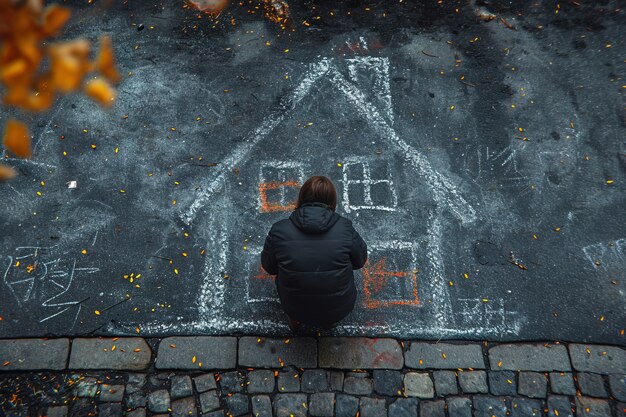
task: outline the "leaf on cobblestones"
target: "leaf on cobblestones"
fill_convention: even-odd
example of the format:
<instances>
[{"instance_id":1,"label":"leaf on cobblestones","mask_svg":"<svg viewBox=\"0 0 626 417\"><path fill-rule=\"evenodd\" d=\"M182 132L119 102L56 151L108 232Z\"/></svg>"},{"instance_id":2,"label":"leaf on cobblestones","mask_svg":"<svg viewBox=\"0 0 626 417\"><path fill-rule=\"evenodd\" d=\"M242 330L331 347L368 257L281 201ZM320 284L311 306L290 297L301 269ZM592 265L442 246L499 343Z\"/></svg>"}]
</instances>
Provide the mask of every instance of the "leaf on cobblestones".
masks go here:
<instances>
[{"instance_id":1,"label":"leaf on cobblestones","mask_svg":"<svg viewBox=\"0 0 626 417\"><path fill-rule=\"evenodd\" d=\"M3 367L5 367L9 365L10 363L10 361L6 361L5 363L4 361Z\"/></svg>"},{"instance_id":2,"label":"leaf on cobblestones","mask_svg":"<svg viewBox=\"0 0 626 417\"><path fill-rule=\"evenodd\" d=\"M176 345L172 344L170 344L169 347L172 348L176 348Z\"/></svg>"},{"instance_id":3,"label":"leaf on cobblestones","mask_svg":"<svg viewBox=\"0 0 626 417\"><path fill-rule=\"evenodd\" d=\"M191 360L193 364L194 363L195 364L197 360L196 356L193 356Z\"/></svg>"},{"instance_id":4,"label":"leaf on cobblestones","mask_svg":"<svg viewBox=\"0 0 626 417\"><path fill-rule=\"evenodd\" d=\"M139 348L137 348L132 351L134 352L139 352L142 350Z\"/></svg>"},{"instance_id":5,"label":"leaf on cobblestones","mask_svg":"<svg viewBox=\"0 0 626 417\"><path fill-rule=\"evenodd\" d=\"M498 367L501 367L502 365L502 361L499 361L498 363Z\"/></svg>"}]
</instances>

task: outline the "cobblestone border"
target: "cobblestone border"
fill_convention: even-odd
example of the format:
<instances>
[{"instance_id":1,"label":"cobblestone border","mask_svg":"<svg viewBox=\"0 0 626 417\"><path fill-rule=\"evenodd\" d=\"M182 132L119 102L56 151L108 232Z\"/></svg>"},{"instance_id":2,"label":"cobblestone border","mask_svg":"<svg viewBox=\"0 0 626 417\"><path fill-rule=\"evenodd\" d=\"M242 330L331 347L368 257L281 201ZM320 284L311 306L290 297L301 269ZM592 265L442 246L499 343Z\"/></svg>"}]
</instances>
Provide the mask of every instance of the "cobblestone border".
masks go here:
<instances>
[{"instance_id":1,"label":"cobblestone border","mask_svg":"<svg viewBox=\"0 0 626 417\"><path fill-rule=\"evenodd\" d=\"M287 366L352 370L394 369L441 370L478 369L503 371L566 372L573 370L607 375L626 373L626 349L617 346L571 343L507 343L490 345L489 343L404 341L388 338L338 337L297 337L285 339L258 337L220 337L204 336L178 337L151 340L139 337L28 339L0 339L0 371L71 370L97 369L104 370L145 370L153 366L157 369L188 370L225 370L246 367L277 369ZM156 352L150 348L157 345Z\"/></svg>"},{"instance_id":2,"label":"cobblestone border","mask_svg":"<svg viewBox=\"0 0 626 417\"><path fill-rule=\"evenodd\" d=\"M626 417L626 348L614 346L571 343L502 343L400 341L388 338L330 337L299 337L287 339L256 337L177 337L146 339L139 337L102 338L17 339L0 341L0 414L15 417L39 416L60 417L69 415L132 416L235 416L406 417L575 417ZM43 394L52 383L52 393Z\"/></svg>"}]
</instances>

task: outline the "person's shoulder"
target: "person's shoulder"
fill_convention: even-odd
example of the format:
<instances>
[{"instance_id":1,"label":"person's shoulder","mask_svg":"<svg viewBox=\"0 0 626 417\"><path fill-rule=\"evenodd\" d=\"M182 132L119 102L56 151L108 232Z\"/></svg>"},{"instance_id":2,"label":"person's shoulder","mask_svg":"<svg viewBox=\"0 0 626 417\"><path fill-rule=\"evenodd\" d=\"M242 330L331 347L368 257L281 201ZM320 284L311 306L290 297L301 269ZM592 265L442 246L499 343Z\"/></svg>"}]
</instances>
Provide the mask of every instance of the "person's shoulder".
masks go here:
<instances>
[{"instance_id":1,"label":"person's shoulder","mask_svg":"<svg viewBox=\"0 0 626 417\"><path fill-rule=\"evenodd\" d=\"M274 232L277 230L283 230L288 227L292 226L292 222L288 219L290 218L286 218L278 221L273 224L270 229L270 233Z\"/></svg>"},{"instance_id":2,"label":"person's shoulder","mask_svg":"<svg viewBox=\"0 0 626 417\"><path fill-rule=\"evenodd\" d=\"M338 214L339 218L337 221L338 224L340 224L345 227L353 227L353 225L352 220L351 220L348 218Z\"/></svg>"}]
</instances>

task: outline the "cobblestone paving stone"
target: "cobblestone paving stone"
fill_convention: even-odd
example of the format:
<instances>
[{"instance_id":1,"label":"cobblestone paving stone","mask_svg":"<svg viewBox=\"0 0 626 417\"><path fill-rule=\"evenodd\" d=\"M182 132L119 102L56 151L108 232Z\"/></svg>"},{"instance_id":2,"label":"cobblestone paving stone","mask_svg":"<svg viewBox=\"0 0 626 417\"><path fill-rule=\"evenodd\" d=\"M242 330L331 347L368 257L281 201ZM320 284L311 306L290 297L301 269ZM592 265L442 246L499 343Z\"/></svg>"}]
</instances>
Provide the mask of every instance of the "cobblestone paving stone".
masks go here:
<instances>
[{"instance_id":1,"label":"cobblestone paving stone","mask_svg":"<svg viewBox=\"0 0 626 417\"><path fill-rule=\"evenodd\" d=\"M622 401L626 401L626 375L610 375L609 378L610 386L612 394L617 400Z\"/></svg>"},{"instance_id":2,"label":"cobblestone paving stone","mask_svg":"<svg viewBox=\"0 0 626 417\"><path fill-rule=\"evenodd\" d=\"M464 368L483 369L485 366L482 349L479 344L460 344L438 343L412 342L408 350L405 354L405 363L407 367L419 369L453 369Z\"/></svg>"},{"instance_id":3,"label":"cobblestone paving stone","mask_svg":"<svg viewBox=\"0 0 626 417\"><path fill-rule=\"evenodd\" d=\"M373 370L374 390L377 394L387 396L395 396L402 395L403 385L403 376L401 372L392 370Z\"/></svg>"},{"instance_id":4,"label":"cobblestone paving stone","mask_svg":"<svg viewBox=\"0 0 626 417\"><path fill-rule=\"evenodd\" d=\"M593 397L598 397L605 398L609 396L605 387L605 382L602 376L598 374L586 373L577 373L577 379L578 385L582 394Z\"/></svg>"},{"instance_id":5,"label":"cobblestone paving stone","mask_svg":"<svg viewBox=\"0 0 626 417\"><path fill-rule=\"evenodd\" d=\"M459 384L464 393L488 393L487 376L485 371L470 371L468 372L460 372L458 375L459 380Z\"/></svg>"},{"instance_id":6,"label":"cobblestone paving stone","mask_svg":"<svg viewBox=\"0 0 626 417\"><path fill-rule=\"evenodd\" d=\"M447 397L446 400L446 404L448 409L448 413L450 417L472 417L472 404L470 399L466 397Z\"/></svg>"},{"instance_id":7,"label":"cobblestone paving stone","mask_svg":"<svg viewBox=\"0 0 626 417\"><path fill-rule=\"evenodd\" d=\"M491 394L496 395L502 395L515 396L517 392L516 374L512 371L493 371L488 373L489 387Z\"/></svg>"},{"instance_id":8,"label":"cobblestone paving stone","mask_svg":"<svg viewBox=\"0 0 626 417\"><path fill-rule=\"evenodd\" d=\"M544 374L535 372L520 372L518 379L519 383L518 392L522 395L527 396L533 398L545 398L547 393L547 382Z\"/></svg>"},{"instance_id":9,"label":"cobblestone paving stone","mask_svg":"<svg viewBox=\"0 0 626 417\"><path fill-rule=\"evenodd\" d=\"M79 369L69 369L75 341L45 344L46 351L57 345L60 352L50 352L51 358L66 357L62 370L41 371L33 351L20 353L8 342L10 358L19 361L21 354L33 367L32 371L6 367L0 375L0 416L21 417L125 416L136 417L226 417L274 417L356 417L432 417L626 417L626 377L622 369L623 348L587 345L575 346L572 362L562 363L561 351L572 352L571 346L550 344L549 352L539 344L503 345L506 349L473 343L447 343L442 346L423 342L405 343L405 350L398 341L386 339L381 343L359 338L320 339L330 350L346 354L349 362L360 367L347 367L335 359L319 360L332 366L318 369L318 339L290 340L246 338L264 346L257 348L247 341L244 348L259 353L253 360L259 365L252 368L252 352L240 363L242 348L237 338L177 338L162 339L166 344L167 366L158 369L159 358L130 354L120 361L129 369L85 369L82 361ZM83 361L90 357L100 364L107 364L112 343L159 352L164 352L157 341L147 342L137 337L129 341L95 338L93 342L81 341L76 345ZM211 363L220 364L214 369L190 365L194 352L199 352ZM231 351L219 350L214 359L206 346L216 346L216 340L223 340ZM20 342L19 347L42 353L42 340L31 345ZM482 368L462 367L451 369L450 363L461 364L482 364ZM531 352L540 352L535 364L526 357ZM181 357L173 358L172 353L180 345L184 351ZM506 361L521 367L515 370L503 369ZM399 368L409 353L412 358ZM513 357L504 356L504 351L513 353Z\"/></svg>"},{"instance_id":10,"label":"cobblestone paving stone","mask_svg":"<svg viewBox=\"0 0 626 417\"><path fill-rule=\"evenodd\" d=\"M415 417L417 414L418 404L418 400L414 398L399 398L389 404L388 411L388 416L401 417Z\"/></svg>"},{"instance_id":11,"label":"cobblestone paving stone","mask_svg":"<svg viewBox=\"0 0 626 417\"><path fill-rule=\"evenodd\" d=\"M573 417L573 405L568 396L552 395L548 397L547 404L549 417Z\"/></svg>"},{"instance_id":12,"label":"cobblestone paving stone","mask_svg":"<svg viewBox=\"0 0 626 417\"><path fill-rule=\"evenodd\" d=\"M435 390L438 396L443 397L449 395L454 395L458 394L458 390L456 373L453 371L441 370L443 371L434 371L433 375L435 386Z\"/></svg>"},{"instance_id":13,"label":"cobblestone paving stone","mask_svg":"<svg viewBox=\"0 0 626 417\"><path fill-rule=\"evenodd\" d=\"M572 373L560 372L551 372L549 375L551 387L552 391L557 394L572 395L576 395L576 389L574 385L574 382Z\"/></svg>"},{"instance_id":14,"label":"cobblestone paving stone","mask_svg":"<svg viewBox=\"0 0 626 417\"><path fill-rule=\"evenodd\" d=\"M434 388L433 383L429 374L422 372L409 372L405 375L404 382L404 388L405 394L412 397L425 398L434 398Z\"/></svg>"},{"instance_id":15,"label":"cobblestone paving stone","mask_svg":"<svg viewBox=\"0 0 626 417\"><path fill-rule=\"evenodd\" d=\"M433 401L420 401L420 415L424 417L445 417L445 400L437 400Z\"/></svg>"},{"instance_id":16,"label":"cobblestone paving stone","mask_svg":"<svg viewBox=\"0 0 626 417\"><path fill-rule=\"evenodd\" d=\"M550 344L503 344L489 349L489 359L492 369L509 370L548 371L568 371L572 369L569 360L566 347L562 345Z\"/></svg>"}]
</instances>

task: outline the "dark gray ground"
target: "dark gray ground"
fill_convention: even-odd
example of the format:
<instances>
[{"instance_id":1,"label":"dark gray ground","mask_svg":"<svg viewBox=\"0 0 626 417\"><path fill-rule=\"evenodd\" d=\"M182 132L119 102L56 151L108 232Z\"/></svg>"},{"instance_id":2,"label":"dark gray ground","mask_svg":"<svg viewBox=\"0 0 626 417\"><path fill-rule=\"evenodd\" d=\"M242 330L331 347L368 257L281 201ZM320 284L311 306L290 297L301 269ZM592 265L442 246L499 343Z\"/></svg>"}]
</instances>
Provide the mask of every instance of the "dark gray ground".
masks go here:
<instances>
[{"instance_id":1,"label":"dark gray ground","mask_svg":"<svg viewBox=\"0 0 626 417\"><path fill-rule=\"evenodd\" d=\"M112 35L124 79L115 108L106 112L81 95L60 98L50 112L30 117L35 147L33 161L7 160L21 172L17 180L0 184L1 337L104 333L108 334L239 333L287 334L270 278L259 277L257 253L272 222L287 215L287 211L263 213L258 182L288 182L287 186L266 191L269 204L288 204L302 180L316 173L333 178L340 195L338 211L350 217L371 247L366 277L356 274L361 296L355 311L334 333L411 337L513 340L538 339L626 343L626 275L625 179L624 16L615 0L585 4L544 2L502 2L478 6L463 2L361 2L291 4L295 31L282 30L248 6L233 6L213 23L173 1L85 6L79 3L67 37ZM499 17L489 23L474 16L479 8ZM78 182L77 189L67 189L69 180ZM3 110L2 123L13 112Z\"/></svg>"}]
</instances>

